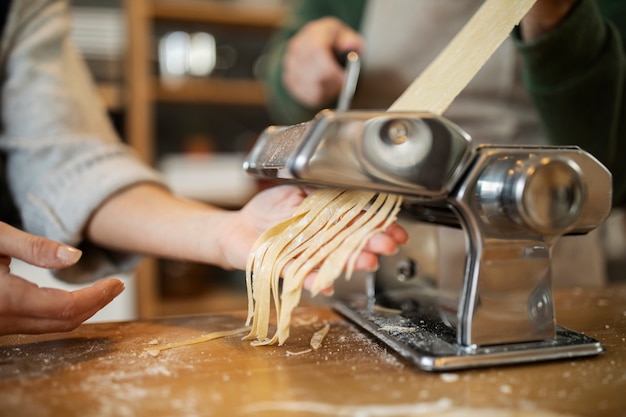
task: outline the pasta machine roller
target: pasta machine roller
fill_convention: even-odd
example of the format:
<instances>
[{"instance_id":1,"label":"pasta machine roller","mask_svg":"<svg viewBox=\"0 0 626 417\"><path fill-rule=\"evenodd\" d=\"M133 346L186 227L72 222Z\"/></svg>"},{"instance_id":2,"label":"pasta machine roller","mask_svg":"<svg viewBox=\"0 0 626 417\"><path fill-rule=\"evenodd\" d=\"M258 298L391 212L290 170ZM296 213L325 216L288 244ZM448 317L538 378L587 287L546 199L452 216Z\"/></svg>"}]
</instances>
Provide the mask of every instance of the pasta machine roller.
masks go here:
<instances>
[{"instance_id":1,"label":"pasta machine roller","mask_svg":"<svg viewBox=\"0 0 626 417\"><path fill-rule=\"evenodd\" d=\"M324 109L312 121L292 126L271 126L264 131L243 163L247 172L259 177L322 186L365 189L404 195L404 201L400 216L405 220L459 228L465 237L466 256L464 272L455 277L439 277L435 288L416 285L345 297L336 301L336 309L406 358L426 370L448 370L596 355L604 350L598 341L556 324L551 281L551 249L558 238L567 234L584 234L599 226L610 213L612 196L611 173L591 155L578 147L473 145L468 134L446 118L428 113L410 112L333 111Z\"/></svg>"}]
</instances>

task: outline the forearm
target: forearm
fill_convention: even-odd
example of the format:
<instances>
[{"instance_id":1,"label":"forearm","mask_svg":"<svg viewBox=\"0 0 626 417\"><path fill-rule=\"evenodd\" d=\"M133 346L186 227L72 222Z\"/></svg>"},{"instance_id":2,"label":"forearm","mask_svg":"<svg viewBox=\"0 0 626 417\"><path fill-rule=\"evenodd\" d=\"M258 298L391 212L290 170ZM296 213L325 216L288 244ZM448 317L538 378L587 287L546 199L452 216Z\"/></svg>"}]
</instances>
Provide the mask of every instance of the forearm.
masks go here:
<instances>
[{"instance_id":1,"label":"forearm","mask_svg":"<svg viewBox=\"0 0 626 417\"><path fill-rule=\"evenodd\" d=\"M243 266L230 264L226 259L222 245L222 238L227 235L225 229L236 214L198 202L175 197L168 191L153 184L140 184L121 191L107 200L98 208L88 224L86 235L88 239L99 246L118 251L137 253L153 256L214 264L228 269Z\"/></svg>"}]
</instances>

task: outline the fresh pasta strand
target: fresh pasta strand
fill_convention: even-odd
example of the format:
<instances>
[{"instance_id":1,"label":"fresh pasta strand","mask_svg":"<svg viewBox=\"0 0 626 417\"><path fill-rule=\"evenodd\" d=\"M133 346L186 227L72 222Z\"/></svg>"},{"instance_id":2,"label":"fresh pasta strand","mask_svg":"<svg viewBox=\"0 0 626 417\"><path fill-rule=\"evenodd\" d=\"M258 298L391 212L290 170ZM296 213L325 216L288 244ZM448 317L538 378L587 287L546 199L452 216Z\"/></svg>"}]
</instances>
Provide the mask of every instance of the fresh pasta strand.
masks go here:
<instances>
[{"instance_id":1,"label":"fresh pasta strand","mask_svg":"<svg viewBox=\"0 0 626 417\"><path fill-rule=\"evenodd\" d=\"M247 339L256 338L256 343L269 343L267 336L271 306L268 291L272 291L274 303L277 313L277 318L280 310L280 297L276 290L280 284L280 274L286 262L306 249L307 241L318 232L328 222L331 212L322 210L326 205L333 202L343 207L345 198L340 190L324 189L310 195L301 205L293 217L276 225L259 238L257 248L249 259L246 273L249 303L247 324L252 323L251 331ZM257 278L262 275L263 279L252 280L253 271Z\"/></svg>"},{"instance_id":2,"label":"fresh pasta strand","mask_svg":"<svg viewBox=\"0 0 626 417\"><path fill-rule=\"evenodd\" d=\"M157 355L162 351L205 342L217 339L237 335L249 331L249 326L235 329L221 331L217 331L206 334L190 339L182 341L163 344L144 348L144 351L153 356Z\"/></svg>"},{"instance_id":3,"label":"fresh pasta strand","mask_svg":"<svg viewBox=\"0 0 626 417\"><path fill-rule=\"evenodd\" d=\"M283 303L278 324L278 338L279 344L283 344L289 336L290 318L293 310L298 304L304 279L312 272L316 265L319 265L311 291L313 295L328 287L341 276L345 265L347 264L346 280L352 268L351 259L356 260L357 252L367 241L372 234L385 229L389 224L395 220L398 209L395 205L400 203L401 197L394 195L380 194L375 197L375 202L351 224L343 228L340 234L331 238L320 234L320 239L327 242L322 244L311 259L309 265L297 271L292 276L291 269L287 271L282 293ZM363 198L363 192L354 190L349 193L358 198ZM297 287L293 290L290 284L296 283Z\"/></svg>"},{"instance_id":4,"label":"fresh pasta strand","mask_svg":"<svg viewBox=\"0 0 626 417\"><path fill-rule=\"evenodd\" d=\"M402 199L398 196L365 191L328 189L312 192L304 201L292 218L277 225L263 235L255 245L256 251L250 256L246 273L249 298L248 324L252 323L251 330L246 339L253 339L253 345L282 344L288 339L292 312L299 302L305 278L317 270L314 282L314 294L331 285L341 275L346 264L350 272L356 259L355 250L360 250L372 234L384 229L395 220ZM273 299L276 312L277 331L272 338L268 338L271 301ZM284 269L286 274L280 287L280 274Z\"/></svg>"},{"instance_id":5,"label":"fresh pasta strand","mask_svg":"<svg viewBox=\"0 0 626 417\"><path fill-rule=\"evenodd\" d=\"M332 222L332 227L326 228L324 233L320 233L315 241L311 241L307 253L303 253L286 271L285 276L289 278L284 281L281 295L282 303L281 308L278 312L277 333L279 344L283 344L289 336L290 318L293 310L299 303L305 278L319 267L313 285L323 278L319 272L327 263L332 261L329 255L338 251L345 245L348 237L363 227L377 209L380 204L372 207L365 211L370 200L374 197L376 193L371 193L356 191L351 191L344 194L359 203L352 209L346 210L350 206L340 205L328 205L326 209L333 213L337 220ZM329 287L335 279L339 278L346 259L338 259L339 264L334 275L325 277L328 284L318 290Z\"/></svg>"}]
</instances>

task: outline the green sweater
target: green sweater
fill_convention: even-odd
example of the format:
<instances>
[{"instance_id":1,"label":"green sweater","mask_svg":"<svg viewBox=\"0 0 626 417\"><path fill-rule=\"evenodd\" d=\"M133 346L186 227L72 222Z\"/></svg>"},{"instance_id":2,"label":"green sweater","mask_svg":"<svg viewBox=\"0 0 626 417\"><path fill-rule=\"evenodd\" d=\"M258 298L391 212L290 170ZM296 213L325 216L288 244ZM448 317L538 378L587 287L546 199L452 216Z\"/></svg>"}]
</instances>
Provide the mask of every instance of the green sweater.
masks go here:
<instances>
[{"instance_id":1,"label":"green sweater","mask_svg":"<svg viewBox=\"0 0 626 417\"><path fill-rule=\"evenodd\" d=\"M626 117L626 107L623 102L626 89L626 58L625 54L626 36L626 1L610 0L581 0L564 22L547 36L533 43L522 43L517 30L511 36L521 55L525 85L535 104L550 142L557 145L577 145L591 153L607 166L613 175L613 202L615 206L626 204ZM269 95L269 110L276 123L291 124L311 119L319 109L306 108L292 98L282 85L282 58L288 40L307 22L326 16L335 16L358 31L360 27L366 0L305 0L297 2L287 23L270 44L268 64L265 72Z\"/></svg>"}]
</instances>

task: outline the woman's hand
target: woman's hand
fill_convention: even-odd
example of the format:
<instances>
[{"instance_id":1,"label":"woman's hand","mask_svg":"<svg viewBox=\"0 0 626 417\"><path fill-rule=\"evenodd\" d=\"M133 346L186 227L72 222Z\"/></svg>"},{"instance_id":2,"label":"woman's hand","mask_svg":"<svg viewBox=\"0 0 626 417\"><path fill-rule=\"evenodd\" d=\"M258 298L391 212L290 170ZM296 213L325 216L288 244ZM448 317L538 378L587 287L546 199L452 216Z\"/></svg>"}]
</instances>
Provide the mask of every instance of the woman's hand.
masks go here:
<instances>
[{"instance_id":1,"label":"woman's hand","mask_svg":"<svg viewBox=\"0 0 626 417\"><path fill-rule=\"evenodd\" d=\"M121 281L114 279L103 280L89 287L70 292L57 289L41 288L21 277L11 274L10 263L12 258L16 258L36 266L53 269L65 268L74 264L81 258L81 252L74 248L42 237L29 234L0 222L0 335L15 334L33 334L66 331L72 330L105 306L124 290L124 286Z\"/></svg>"},{"instance_id":2,"label":"woman's hand","mask_svg":"<svg viewBox=\"0 0 626 417\"><path fill-rule=\"evenodd\" d=\"M249 254L258 237L267 229L275 224L292 216L307 194L307 191L295 186L278 186L266 190L255 196L252 200L229 220L230 226L225 230L224 243L222 253L233 268L244 269ZM378 268L378 255L390 255L397 251L400 244L406 243L408 236L405 230L394 222L385 232L374 235L359 256L355 265L356 270L372 271Z\"/></svg>"}]
</instances>

